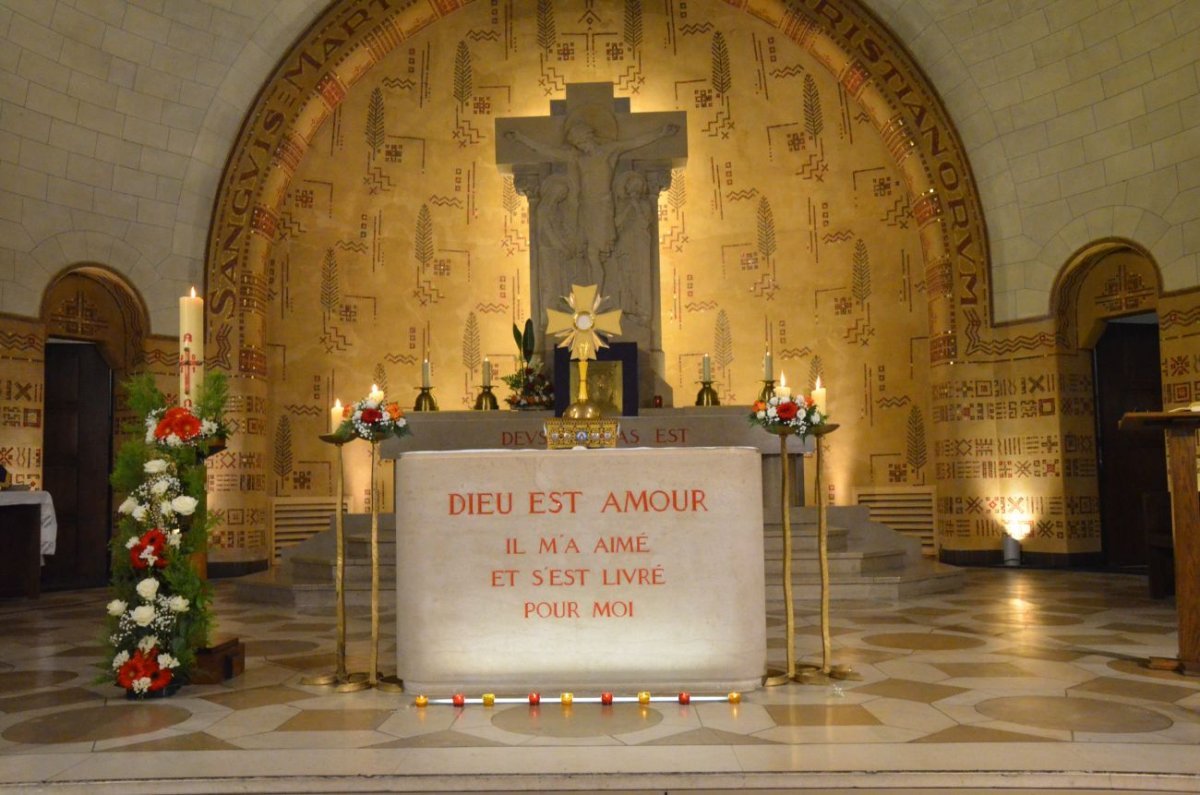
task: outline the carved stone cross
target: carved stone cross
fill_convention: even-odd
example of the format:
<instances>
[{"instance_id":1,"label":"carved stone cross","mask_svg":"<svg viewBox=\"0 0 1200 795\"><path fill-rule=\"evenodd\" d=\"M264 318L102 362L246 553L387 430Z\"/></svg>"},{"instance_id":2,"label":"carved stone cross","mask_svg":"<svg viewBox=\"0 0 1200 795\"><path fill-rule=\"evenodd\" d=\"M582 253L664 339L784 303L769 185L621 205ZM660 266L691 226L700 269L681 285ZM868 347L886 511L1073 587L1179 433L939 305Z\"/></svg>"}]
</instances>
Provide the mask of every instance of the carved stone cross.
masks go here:
<instances>
[{"instance_id":1,"label":"carved stone cross","mask_svg":"<svg viewBox=\"0 0 1200 795\"><path fill-rule=\"evenodd\" d=\"M606 306L623 309L623 341L636 341L639 349L639 403L649 405L653 395L670 395L663 374L658 239L657 195L670 184L670 169L684 165L687 153L685 112L630 113L628 98L614 99L612 83L567 84L565 100L551 100L551 116L496 119L497 164L504 173L513 173L515 189L528 198L530 207L530 288L533 318L540 330L545 328L547 308L557 308L573 284L600 286L600 294L610 299ZM544 359L549 362L552 343L543 336Z\"/></svg>"}]
</instances>

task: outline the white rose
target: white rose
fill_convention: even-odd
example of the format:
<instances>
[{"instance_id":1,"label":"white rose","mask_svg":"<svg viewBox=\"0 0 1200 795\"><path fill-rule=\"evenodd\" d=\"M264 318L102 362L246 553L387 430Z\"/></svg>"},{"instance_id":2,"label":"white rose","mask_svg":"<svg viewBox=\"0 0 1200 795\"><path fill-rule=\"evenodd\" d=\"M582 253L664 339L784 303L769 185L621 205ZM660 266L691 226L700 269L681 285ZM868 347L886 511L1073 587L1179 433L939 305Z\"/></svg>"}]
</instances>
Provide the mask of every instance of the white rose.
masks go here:
<instances>
[{"instance_id":1,"label":"white rose","mask_svg":"<svg viewBox=\"0 0 1200 795\"><path fill-rule=\"evenodd\" d=\"M761 420L765 419L767 415L765 410L761 410L756 413L756 417Z\"/></svg>"},{"instance_id":2,"label":"white rose","mask_svg":"<svg viewBox=\"0 0 1200 795\"><path fill-rule=\"evenodd\" d=\"M144 522L148 512L146 506L140 504L134 508L131 515L137 522Z\"/></svg>"},{"instance_id":3,"label":"white rose","mask_svg":"<svg viewBox=\"0 0 1200 795\"><path fill-rule=\"evenodd\" d=\"M152 577L148 577L143 579L137 583L136 590L139 596L148 601L152 601L156 596L159 586L158 580Z\"/></svg>"},{"instance_id":4,"label":"white rose","mask_svg":"<svg viewBox=\"0 0 1200 795\"><path fill-rule=\"evenodd\" d=\"M154 621L156 614L154 606L147 604L138 606L131 611L131 617L137 625L143 627L148 626Z\"/></svg>"},{"instance_id":5,"label":"white rose","mask_svg":"<svg viewBox=\"0 0 1200 795\"><path fill-rule=\"evenodd\" d=\"M144 471L148 474L161 474L167 471L168 467L168 462L162 459L154 459L144 464Z\"/></svg>"},{"instance_id":6,"label":"white rose","mask_svg":"<svg viewBox=\"0 0 1200 795\"><path fill-rule=\"evenodd\" d=\"M129 652L123 650L115 655L112 662L112 666L114 670L118 670L122 666L128 661L130 656Z\"/></svg>"},{"instance_id":7,"label":"white rose","mask_svg":"<svg viewBox=\"0 0 1200 795\"><path fill-rule=\"evenodd\" d=\"M198 500L188 495L182 495L171 500L171 508L177 513L184 516L188 516L193 514L198 504Z\"/></svg>"},{"instance_id":8,"label":"white rose","mask_svg":"<svg viewBox=\"0 0 1200 795\"><path fill-rule=\"evenodd\" d=\"M118 599L114 599L107 604L107 612L109 616L120 616L127 610L128 605L125 601Z\"/></svg>"},{"instance_id":9,"label":"white rose","mask_svg":"<svg viewBox=\"0 0 1200 795\"><path fill-rule=\"evenodd\" d=\"M170 480L166 478L160 478L153 483L151 487L151 492L157 496L163 495L171 486Z\"/></svg>"},{"instance_id":10,"label":"white rose","mask_svg":"<svg viewBox=\"0 0 1200 795\"><path fill-rule=\"evenodd\" d=\"M189 608L189 600L181 596L176 595L170 597L167 601L167 605L170 610L177 613L187 612Z\"/></svg>"},{"instance_id":11,"label":"white rose","mask_svg":"<svg viewBox=\"0 0 1200 795\"><path fill-rule=\"evenodd\" d=\"M138 644L138 649L145 653L149 652L153 648L157 647L159 640L156 636L146 636L141 639Z\"/></svg>"},{"instance_id":12,"label":"white rose","mask_svg":"<svg viewBox=\"0 0 1200 795\"><path fill-rule=\"evenodd\" d=\"M119 513L126 515L131 514L139 504L137 500L133 497L129 495L121 504L118 508Z\"/></svg>"},{"instance_id":13,"label":"white rose","mask_svg":"<svg viewBox=\"0 0 1200 795\"><path fill-rule=\"evenodd\" d=\"M171 502L170 501L164 500L159 504L158 511L160 515L165 518L171 517L174 513Z\"/></svg>"}]
</instances>

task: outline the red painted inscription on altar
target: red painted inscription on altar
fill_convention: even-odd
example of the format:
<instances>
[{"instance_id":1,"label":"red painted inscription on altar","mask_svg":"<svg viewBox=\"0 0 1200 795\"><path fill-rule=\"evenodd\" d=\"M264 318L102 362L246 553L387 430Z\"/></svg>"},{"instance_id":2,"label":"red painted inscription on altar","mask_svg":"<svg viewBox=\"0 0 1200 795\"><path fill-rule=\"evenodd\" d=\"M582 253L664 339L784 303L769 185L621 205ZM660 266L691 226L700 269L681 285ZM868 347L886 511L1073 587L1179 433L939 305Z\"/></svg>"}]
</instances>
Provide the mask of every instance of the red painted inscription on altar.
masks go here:
<instances>
[{"instance_id":1,"label":"red painted inscription on altar","mask_svg":"<svg viewBox=\"0 0 1200 795\"><path fill-rule=\"evenodd\" d=\"M547 532L544 526L523 537L511 536L503 538L503 554L509 565L488 570L488 584L495 589L518 589L521 614L526 620L632 619L637 615L635 595L639 589L667 586L667 570L653 559L651 536L645 532L615 533L603 523L631 521L617 516L674 513L708 513L706 490L699 488L609 490L589 495L581 490L487 491L453 492L447 493L447 515L458 518L521 515L540 517L606 515L600 526L589 531L577 523L562 526L570 532ZM540 599L530 594L568 594L582 588L590 598L600 589L618 589L621 599Z\"/></svg>"}]
</instances>

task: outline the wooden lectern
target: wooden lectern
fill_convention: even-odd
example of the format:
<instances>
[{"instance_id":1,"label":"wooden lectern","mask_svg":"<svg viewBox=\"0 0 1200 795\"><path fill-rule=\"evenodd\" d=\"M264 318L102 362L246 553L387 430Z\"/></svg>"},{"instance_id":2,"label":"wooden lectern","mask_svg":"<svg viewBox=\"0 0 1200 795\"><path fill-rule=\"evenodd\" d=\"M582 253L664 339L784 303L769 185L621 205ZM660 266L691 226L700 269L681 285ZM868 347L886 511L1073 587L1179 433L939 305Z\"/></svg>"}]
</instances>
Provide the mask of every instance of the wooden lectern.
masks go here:
<instances>
[{"instance_id":1,"label":"wooden lectern","mask_svg":"<svg viewBox=\"0 0 1200 795\"><path fill-rule=\"evenodd\" d=\"M1174 534L1176 589L1179 641L1178 669L1187 675L1200 676L1200 501L1197 494L1197 452L1196 433L1200 428L1200 412L1127 412L1119 422L1120 429L1161 429L1165 434L1172 507L1172 523Z\"/></svg>"}]
</instances>

